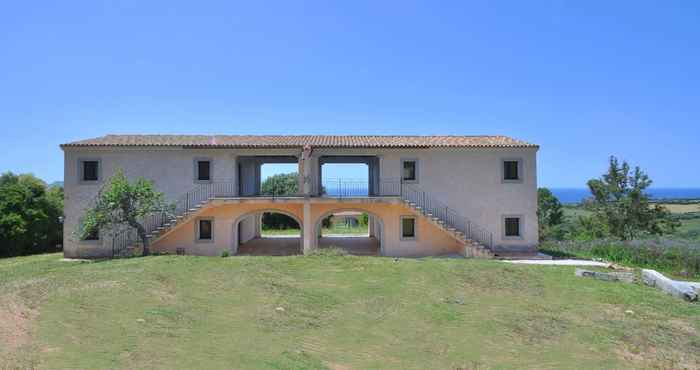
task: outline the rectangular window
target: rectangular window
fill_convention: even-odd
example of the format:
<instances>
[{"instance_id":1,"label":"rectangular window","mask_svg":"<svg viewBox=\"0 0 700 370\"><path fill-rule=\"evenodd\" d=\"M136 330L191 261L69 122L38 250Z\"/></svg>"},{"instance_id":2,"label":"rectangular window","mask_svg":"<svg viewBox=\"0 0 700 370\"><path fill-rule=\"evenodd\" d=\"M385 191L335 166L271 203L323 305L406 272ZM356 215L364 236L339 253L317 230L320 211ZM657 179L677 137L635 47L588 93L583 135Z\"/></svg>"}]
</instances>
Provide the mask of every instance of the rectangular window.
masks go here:
<instances>
[{"instance_id":1,"label":"rectangular window","mask_svg":"<svg viewBox=\"0 0 700 370\"><path fill-rule=\"evenodd\" d=\"M504 180L509 181L516 181L520 180L520 174L519 172L520 162L516 160L507 160L503 162L503 170Z\"/></svg>"},{"instance_id":2,"label":"rectangular window","mask_svg":"<svg viewBox=\"0 0 700 370\"><path fill-rule=\"evenodd\" d=\"M205 219L201 219L198 223L198 239L201 240L211 240L213 239L213 235L212 220Z\"/></svg>"},{"instance_id":3,"label":"rectangular window","mask_svg":"<svg viewBox=\"0 0 700 370\"><path fill-rule=\"evenodd\" d=\"M200 181L210 181L211 179L211 162L209 161L199 160L201 161L197 161L197 180Z\"/></svg>"},{"instance_id":4,"label":"rectangular window","mask_svg":"<svg viewBox=\"0 0 700 370\"><path fill-rule=\"evenodd\" d=\"M415 224L416 220L412 217L401 217L401 239L411 239L416 237L416 229Z\"/></svg>"},{"instance_id":5,"label":"rectangular window","mask_svg":"<svg viewBox=\"0 0 700 370\"><path fill-rule=\"evenodd\" d=\"M521 236L520 231L520 218L518 217L505 217L505 236L508 237L519 237Z\"/></svg>"},{"instance_id":6,"label":"rectangular window","mask_svg":"<svg viewBox=\"0 0 700 370\"><path fill-rule=\"evenodd\" d=\"M89 160L85 160L87 161L82 161L82 181L98 181L99 177L99 161Z\"/></svg>"},{"instance_id":7,"label":"rectangular window","mask_svg":"<svg viewBox=\"0 0 700 370\"><path fill-rule=\"evenodd\" d=\"M407 181L417 181L417 162L414 160L402 160L402 180Z\"/></svg>"}]
</instances>

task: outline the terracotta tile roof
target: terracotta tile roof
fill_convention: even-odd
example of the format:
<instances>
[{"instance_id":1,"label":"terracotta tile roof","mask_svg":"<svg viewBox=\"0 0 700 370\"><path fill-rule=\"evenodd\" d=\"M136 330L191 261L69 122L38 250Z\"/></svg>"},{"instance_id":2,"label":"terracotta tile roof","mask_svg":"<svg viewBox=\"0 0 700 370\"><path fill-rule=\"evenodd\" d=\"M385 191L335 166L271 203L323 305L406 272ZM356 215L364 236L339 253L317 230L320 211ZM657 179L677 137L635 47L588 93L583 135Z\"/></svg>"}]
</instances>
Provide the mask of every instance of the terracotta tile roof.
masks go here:
<instances>
[{"instance_id":1,"label":"terracotta tile roof","mask_svg":"<svg viewBox=\"0 0 700 370\"><path fill-rule=\"evenodd\" d=\"M107 135L105 136L62 144L61 147L106 147L117 146L140 147L145 146L152 147L227 148L293 148L308 145L312 147L343 148L459 148L490 148L494 147L513 148L537 148L537 145L504 136L381 136L325 135Z\"/></svg>"}]
</instances>

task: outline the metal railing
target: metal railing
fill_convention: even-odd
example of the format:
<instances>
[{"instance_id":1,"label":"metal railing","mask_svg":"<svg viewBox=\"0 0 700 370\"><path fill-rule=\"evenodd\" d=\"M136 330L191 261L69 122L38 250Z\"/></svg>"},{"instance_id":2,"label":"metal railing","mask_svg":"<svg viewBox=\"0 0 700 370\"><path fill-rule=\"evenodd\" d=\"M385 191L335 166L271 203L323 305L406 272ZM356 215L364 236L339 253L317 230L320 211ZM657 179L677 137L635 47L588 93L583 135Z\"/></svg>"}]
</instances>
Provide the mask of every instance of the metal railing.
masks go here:
<instances>
[{"instance_id":1,"label":"metal railing","mask_svg":"<svg viewBox=\"0 0 700 370\"><path fill-rule=\"evenodd\" d=\"M446 227L454 229L463 233L467 239L473 240L490 249L493 249L493 234L487 230L461 215L455 210L451 208L414 184L401 183L401 198L415 204L420 207L423 213L439 219L443 221Z\"/></svg>"},{"instance_id":2,"label":"metal railing","mask_svg":"<svg viewBox=\"0 0 700 370\"><path fill-rule=\"evenodd\" d=\"M363 197L390 196L400 196L401 192L401 184L399 179L381 179L378 184L378 187L373 189L368 180L364 179L332 178L334 179L327 179L322 182L322 187L319 195L323 197L340 198Z\"/></svg>"},{"instance_id":3,"label":"metal railing","mask_svg":"<svg viewBox=\"0 0 700 370\"><path fill-rule=\"evenodd\" d=\"M337 178L335 179L327 179L322 182L322 191L321 196L326 197L338 198L361 197L369 197L369 184L367 180L355 179L347 179Z\"/></svg>"},{"instance_id":4,"label":"metal railing","mask_svg":"<svg viewBox=\"0 0 700 370\"><path fill-rule=\"evenodd\" d=\"M176 200L173 205L172 210L166 210L152 213L144 217L141 221L147 235L152 236L162 228L174 222L178 217L194 211L205 202L213 198L236 197L236 188L234 182L211 182L213 183L200 184ZM112 233L112 257L123 257L129 255L131 247L139 244L141 241L135 229L131 227L126 227Z\"/></svg>"},{"instance_id":5,"label":"metal railing","mask_svg":"<svg viewBox=\"0 0 700 370\"><path fill-rule=\"evenodd\" d=\"M369 184L367 180L335 179L323 182L322 196L342 198L353 197L382 196L396 196L420 206L423 212L438 218L443 221L445 225L464 233L467 239L472 239L489 248L493 248L493 237L492 233L474 223L414 184L403 183L400 179L380 179L377 194L369 194ZM153 213L143 218L142 223L147 235L152 236L162 228L169 226L176 221L178 217L194 212L206 202L214 198L225 198L238 197L236 186L234 182L214 182L205 184L200 184L176 200L172 209ZM141 242L134 228L128 227L112 232L112 257L127 256L131 247ZM270 194L261 194L253 197L279 197L304 196L300 194L278 194L274 191Z\"/></svg>"}]
</instances>

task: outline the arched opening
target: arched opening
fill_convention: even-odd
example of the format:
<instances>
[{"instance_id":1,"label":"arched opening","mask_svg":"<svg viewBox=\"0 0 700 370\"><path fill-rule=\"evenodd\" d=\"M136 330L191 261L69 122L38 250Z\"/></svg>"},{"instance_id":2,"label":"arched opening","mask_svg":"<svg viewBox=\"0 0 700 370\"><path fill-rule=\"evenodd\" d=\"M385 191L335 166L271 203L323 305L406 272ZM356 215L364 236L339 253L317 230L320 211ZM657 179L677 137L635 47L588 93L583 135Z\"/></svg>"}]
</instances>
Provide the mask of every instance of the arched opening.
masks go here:
<instances>
[{"instance_id":1,"label":"arched opening","mask_svg":"<svg viewBox=\"0 0 700 370\"><path fill-rule=\"evenodd\" d=\"M337 209L325 213L320 217L316 223L314 230L317 240L318 248L330 248L334 247L342 249L350 254L359 255L383 255L383 241L384 227L382 219L374 213L359 209Z\"/></svg>"},{"instance_id":2,"label":"arched opening","mask_svg":"<svg viewBox=\"0 0 700 370\"><path fill-rule=\"evenodd\" d=\"M254 211L241 216L233 223L233 240L232 253L239 255L285 256L301 254L303 250L302 221L293 214L282 210L271 209Z\"/></svg>"}]
</instances>

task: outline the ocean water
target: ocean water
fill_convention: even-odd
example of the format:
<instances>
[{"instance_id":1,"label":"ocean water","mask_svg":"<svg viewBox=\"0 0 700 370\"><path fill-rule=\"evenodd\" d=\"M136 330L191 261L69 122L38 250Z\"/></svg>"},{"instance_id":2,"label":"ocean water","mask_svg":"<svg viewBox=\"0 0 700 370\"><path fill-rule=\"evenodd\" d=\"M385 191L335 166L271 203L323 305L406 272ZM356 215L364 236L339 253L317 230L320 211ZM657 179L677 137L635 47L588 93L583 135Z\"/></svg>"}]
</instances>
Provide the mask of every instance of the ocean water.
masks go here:
<instances>
[{"instance_id":1,"label":"ocean water","mask_svg":"<svg viewBox=\"0 0 700 370\"><path fill-rule=\"evenodd\" d=\"M647 191L653 199L700 199L700 188L652 188ZM564 204L572 204L579 203L586 198L591 197L590 189L584 188L550 188L553 194Z\"/></svg>"}]
</instances>

